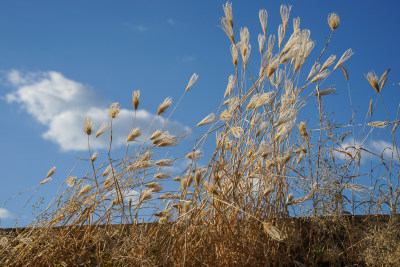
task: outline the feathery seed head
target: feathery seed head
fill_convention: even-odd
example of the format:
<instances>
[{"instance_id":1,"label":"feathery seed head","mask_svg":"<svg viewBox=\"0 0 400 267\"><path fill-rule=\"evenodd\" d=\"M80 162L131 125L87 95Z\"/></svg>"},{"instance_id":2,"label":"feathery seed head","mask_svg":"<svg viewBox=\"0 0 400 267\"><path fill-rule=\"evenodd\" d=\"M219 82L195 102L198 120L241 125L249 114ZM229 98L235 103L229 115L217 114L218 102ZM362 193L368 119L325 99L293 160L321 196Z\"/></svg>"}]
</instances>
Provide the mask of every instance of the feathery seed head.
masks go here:
<instances>
[{"instance_id":1,"label":"feathery seed head","mask_svg":"<svg viewBox=\"0 0 400 267\"><path fill-rule=\"evenodd\" d=\"M170 159L162 159L160 160L155 163L157 165L155 166L163 167L167 167L172 166L172 162L174 162Z\"/></svg>"},{"instance_id":2,"label":"feathery seed head","mask_svg":"<svg viewBox=\"0 0 400 267\"><path fill-rule=\"evenodd\" d=\"M122 197L115 196L111 203L111 206L121 205L123 202L124 201L120 198Z\"/></svg>"},{"instance_id":3,"label":"feathery seed head","mask_svg":"<svg viewBox=\"0 0 400 267\"><path fill-rule=\"evenodd\" d=\"M146 186L148 189L149 187L152 193L157 193L161 191L162 191L163 188L162 187L160 184L153 182L146 185Z\"/></svg>"},{"instance_id":4,"label":"feathery seed head","mask_svg":"<svg viewBox=\"0 0 400 267\"><path fill-rule=\"evenodd\" d=\"M141 160L147 160L151 158L152 154L152 152L148 151L146 151L141 158Z\"/></svg>"},{"instance_id":5,"label":"feathery seed head","mask_svg":"<svg viewBox=\"0 0 400 267\"><path fill-rule=\"evenodd\" d=\"M84 185L81 189L79 193L78 197L80 197L84 195L90 191L90 186L88 185Z\"/></svg>"},{"instance_id":6,"label":"feathery seed head","mask_svg":"<svg viewBox=\"0 0 400 267\"><path fill-rule=\"evenodd\" d=\"M221 21L221 26L220 26L224 31L230 39L233 45L234 44L235 44L234 36L233 32L233 28L230 23L228 19L224 17L220 19Z\"/></svg>"},{"instance_id":7,"label":"feathery seed head","mask_svg":"<svg viewBox=\"0 0 400 267\"><path fill-rule=\"evenodd\" d=\"M292 204L293 199L294 195L291 193L287 196L286 205L288 205Z\"/></svg>"},{"instance_id":8,"label":"feathery seed head","mask_svg":"<svg viewBox=\"0 0 400 267\"><path fill-rule=\"evenodd\" d=\"M288 41L287 41L280 54L281 55L282 55L289 52L292 48L292 47L296 47L297 48L299 43L301 40L301 35L297 33L293 33L290 37Z\"/></svg>"},{"instance_id":9,"label":"feathery seed head","mask_svg":"<svg viewBox=\"0 0 400 267\"><path fill-rule=\"evenodd\" d=\"M248 60L250 55L251 50L251 46L252 45L248 44L245 54L243 56L243 67L246 68Z\"/></svg>"},{"instance_id":10,"label":"feathery seed head","mask_svg":"<svg viewBox=\"0 0 400 267\"><path fill-rule=\"evenodd\" d=\"M109 173L109 174L106 179L105 181L104 179L104 187L107 188L111 187L112 186L114 182L114 178L113 173Z\"/></svg>"},{"instance_id":11,"label":"feathery seed head","mask_svg":"<svg viewBox=\"0 0 400 267\"><path fill-rule=\"evenodd\" d=\"M231 97L225 101L223 103L224 106L228 105L229 107L229 109L234 109L238 106L239 102L239 101L238 97L234 96L232 97Z\"/></svg>"},{"instance_id":12,"label":"feathery seed head","mask_svg":"<svg viewBox=\"0 0 400 267\"><path fill-rule=\"evenodd\" d=\"M349 189L363 194L369 194L369 190L370 192L372 189L372 187L367 186L360 184L354 184L344 183L343 185Z\"/></svg>"},{"instance_id":13,"label":"feathery seed head","mask_svg":"<svg viewBox=\"0 0 400 267\"><path fill-rule=\"evenodd\" d=\"M230 111L226 110L224 110L220 115L220 119L224 121L228 121L232 116L232 113Z\"/></svg>"},{"instance_id":14,"label":"feathery seed head","mask_svg":"<svg viewBox=\"0 0 400 267\"><path fill-rule=\"evenodd\" d=\"M161 130L157 130L151 135L150 140L153 140L157 138L162 135L162 134Z\"/></svg>"},{"instance_id":15,"label":"feathery seed head","mask_svg":"<svg viewBox=\"0 0 400 267\"><path fill-rule=\"evenodd\" d=\"M132 104L135 110L137 110L138 107L140 103L140 90L137 90L133 92L132 97Z\"/></svg>"},{"instance_id":16,"label":"feathery seed head","mask_svg":"<svg viewBox=\"0 0 400 267\"><path fill-rule=\"evenodd\" d=\"M289 6L289 8L285 5L281 5L280 10L281 17L283 26L284 27L284 31L286 32L288 20L290 15L291 7L293 6Z\"/></svg>"},{"instance_id":17,"label":"feathery seed head","mask_svg":"<svg viewBox=\"0 0 400 267\"><path fill-rule=\"evenodd\" d=\"M291 132L293 125L292 123L284 123L279 126L274 138L275 142L276 141L282 142L285 136L287 136Z\"/></svg>"},{"instance_id":18,"label":"feathery seed head","mask_svg":"<svg viewBox=\"0 0 400 267\"><path fill-rule=\"evenodd\" d=\"M270 193L274 191L273 187L272 186L268 186L263 192L264 196L266 196L270 194Z\"/></svg>"},{"instance_id":19,"label":"feathery seed head","mask_svg":"<svg viewBox=\"0 0 400 267\"><path fill-rule=\"evenodd\" d=\"M300 18L298 17L296 18L294 18L293 21L293 26L294 34L297 34L299 32L300 28Z\"/></svg>"},{"instance_id":20,"label":"feathery seed head","mask_svg":"<svg viewBox=\"0 0 400 267\"><path fill-rule=\"evenodd\" d=\"M256 126L263 123L265 121L261 121L264 119L264 116L257 112L258 113L254 114L255 115L251 118L250 123L251 126Z\"/></svg>"},{"instance_id":21,"label":"feathery seed head","mask_svg":"<svg viewBox=\"0 0 400 267\"><path fill-rule=\"evenodd\" d=\"M86 117L85 122L85 132L87 135L91 135L92 131L92 119L90 117Z\"/></svg>"},{"instance_id":22,"label":"feathery seed head","mask_svg":"<svg viewBox=\"0 0 400 267\"><path fill-rule=\"evenodd\" d=\"M269 58L270 60L269 55L267 51L263 54L262 53L261 62L260 72L259 75L261 79L261 76L264 72L267 67L268 67L269 60Z\"/></svg>"},{"instance_id":23,"label":"feathery seed head","mask_svg":"<svg viewBox=\"0 0 400 267\"><path fill-rule=\"evenodd\" d=\"M129 135L126 141L129 142L133 141L135 139L141 135L140 128L134 128L129 134Z\"/></svg>"},{"instance_id":24,"label":"feathery seed head","mask_svg":"<svg viewBox=\"0 0 400 267\"><path fill-rule=\"evenodd\" d=\"M248 104L246 108L246 112L247 111L254 108L256 103L258 99L258 94L254 94L256 95L253 95Z\"/></svg>"},{"instance_id":25,"label":"feathery seed head","mask_svg":"<svg viewBox=\"0 0 400 267\"><path fill-rule=\"evenodd\" d=\"M260 54L262 54L266 40L266 36L261 34L259 34L258 37L259 48Z\"/></svg>"},{"instance_id":26,"label":"feathery seed head","mask_svg":"<svg viewBox=\"0 0 400 267\"><path fill-rule=\"evenodd\" d=\"M250 37L249 32L247 27L243 27L245 28L241 28L240 33L240 49L242 53L242 55L243 57L245 53L249 43L249 39Z\"/></svg>"},{"instance_id":27,"label":"feathery seed head","mask_svg":"<svg viewBox=\"0 0 400 267\"><path fill-rule=\"evenodd\" d=\"M230 130L234 137L239 138L241 137L244 132L244 130L240 127L232 127L231 130Z\"/></svg>"},{"instance_id":28,"label":"feathery seed head","mask_svg":"<svg viewBox=\"0 0 400 267\"><path fill-rule=\"evenodd\" d=\"M234 75L230 75L229 78L228 83L225 94L224 93L224 98L229 95L230 95L232 91L235 86L236 78Z\"/></svg>"},{"instance_id":29,"label":"feathery seed head","mask_svg":"<svg viewBox=\"0 0 400 267\"><path fill-rule=\"evenodd\" d=\"M76 177L71 176L67 178L66 181L65 181L68 187L72 187L74 186L76 181Z\"/></svg>"},{"instance_id":30,"label":"feathery seed head","mask_svg":"<svg viewBox=\"0 0 400 267\"><path fill-rule=\"evenodd\" d=\"M200 169L196 169L195 174L195 182L196 186L199 186L200 184L201 179L202 175L202 170Z\"/></svg>"},{"instance_id":31,"label":"feathery seed head","mask_svg":"<svg viewBox=\"0 0 400 267\"><path fill-rule=\"evenodd\" d=\"M184 177L181 181L181 189L182 187L183 191L185 191L190 187L193 181L193 177L194 178L192 174L190 173L188 173L185 178Z\"/></svg>"},{"instance_id":32,"label":"feathery seed head","mask_svg":"<svg viewBox=\"0 0 400 267\"><path fill-rule=\"evenodd\" d=\"M296 58L298 54L300 49L299 45L296 44L292 46L288 52L282 55L280 59L280 63L283 64L290 60L291 62L292 63ZM284 50L286 46L287 45L285 45Z\"/></svg>"},{"instance_id":33,"label":"feathery seed head","mask_svg":"<svg viewBox=\"0 0 400 267\"><path fill-rule=\"evenodd\" d=\"M230 27L234 28L233 27L233 20L232 7L232 3L228 2L225 3L227 4L223 5L223 10L225 14L225 18L226 18L230 25Z\"/></svg>"},{"instance_id":34,"label":"feathery seed head","mask_svg":"<svg viewBox=\"0 0 400 267\"><path fill-rule=\"evenodd\" d=\"M369 126L381 128L383 128L387 126L387 122L385 121L373 121L375 122L371 122L367 124Z\"/></svg>"},{"instance_id":35,"label":"feathery seed head","mask_svg":"<svg viewBox=\"0 0 400 267\"><path fill-rule=\"evenodd\" d=\"M283 77L284 71L282 70L278 70L276 73L276 83L275 81L276 88L279 88L280 85Z\"/></svg>"},{"instance_id":36,"label":"feathery seed head","mask_svg":"<svg viewBox=\"0 0 400 267\"><path fill-rule=\"evenodd\" d=\"M258 108L265 105L270 101L271 97L272 96L274 92L272 90L271 92L265 93L261 93L259 94L254 108Z\"/></svg>"},{"instance_id":37,"label":"feathery seed head","mask_svg":"<svg viewBox=\"0 0 400 267\"><path fill-rule=\"evenodd\" d=\"M30 245L32 244L33 240L30 238L26 237L22 237L18 239L20 240L19 241L25 244Z\"/></svg>"},{"instance_id":38,"label":"feathery seed head","mask_svg":"<svg viewBox=\"0 0 400 267\"><path fill-rule=\"evenodd\" d=\"M267 128L268 124L267 122L261 122L257 130L256 135L257 137Z\"/></svg>"},{"instance_id":39,"label":"feathery seed head","mask_svg":"<svg viewBox=\"0 0 400 267\"><path fill-rule=\"evenodd\" d=\"M260 67L258 81L260 87L265 78L265 71L267 67L268 63L268 58L267 53L263 53L261 59L261 65Z\"/></svg>"},{"instance_id":40,"label":"feathery seed head","mask_svg":"<svg viewBox=\"0 0 400 267\"><path fill-rule=\"evenodd\" d=\"M159 224L166 224L168 222L168 218L166 217L162 217L158 220Z\"/></svg>"},{"instance_id":41,"label":"feathery seed head","mask_svg":"<svg viewBox=\"0 0 400 267\"><path fill-rule=\"evenodd\" d=\"M95 138L96 136L96 138L102 134L109 128L109 124L105 122L103 122L96 134Z\"/></svg>"},{"instance_id":42,"label":"feathery seed head","mask_svg":"<svg viewBox=\"0 0 400 267\"><path fill-rule=\"evenodd\" d=\"M330 27L332 30L332 31L336 29L339 25L340 24L340 20L339 16L335 13L330 13L328 16L328 23Z\"/></svg>"},{"instance_id":43,"label":"feathery seed head","mask_svg":"<svg viewBox=\"0 0 400 267\"><path fill-rule=\"evenodd\" d=\"M198 78L198 76L195 72L191 77L186 88L185 92L186 92L191 88Z\"/></svg>"},{"instance_id":44,"label":"feathery seed head","mask_svg":"<svg viewBox=\"0 0 400 267\"><path fill-rule=\"evenodd\" d=\"M4 238L3 236L0 240L0 246L4 248L9 244L8 238L4 236Z\"/></svg>"},{"instance_id":45,"label":"feathery seed head","mask_svg":"<svg viewBox=\"0 0 400 267\"><path fill-rule=\"evenodd\" d=\"M172 196L172 193L168 192L158 197L158 199L167 199L172 198L173 194Z\"/></svg>"},{"instance_id":46,"label":"feathery seed head","mask_svg":"<svg viewBox=\"0 0 400 267\"><path fill-rule=\"evenodd\" d=\"M335 86L330 86L332 87L322 90L321 90L314 95L316 96L323 96L335 94L336 91ZM317 86L319 90L319 86L317 84Z\"/></svg>"},{"instance_id":47,"label":"feathery seed head","mask_svg":"<svg viewBox=\"0 0 400 267\"><path fill-rule=\"evenodd\" d=\"M334 68L334 70L336 69L340 66L351 57L354 53L351 48L347 50L346 50Z\"/></svg>"},{"instance_id":48,"label":"feathery seed head","mask_svg":"<svg viewBox=\"0 0 400 267\"><path fill-rule=\"evenodd\" d=\"M244 67L246 67L247 63L251 50L251 46L249 43L249 39L250 37L249 32L247 27L243 27L245 28L241 28L240 33L240 45L239 45L242 56Z\"/></svg>"},{"instance_id":49,"label":"feathery seed head","mask_svg":"<svg viewBox=\"0 0 400 267\"><path fill-rule=\"evenodd\" d=\"M390 69L390 68L388 69L384 72L379 80L379 85L381 91L386 82L387 78L387 74L389 73Z\"/></svg>"},{"instance_id":50,"label":"feathery seed head","mask_svg":"<svg viewBox=\"0 0 400 267\"><path fill-rule=\"evenodd\" d=\"M335 55L331 55L324 63L319 71L320 72L324 71L326 69L332 65L336 59L336 56Z\"/></svg>"},{"instance_id":51,"label":"feathery seed head","mask_svg":"<svg viewBox=\"0 0 400 267\"><path fill-rule=\"evenodd\" d=\"M219 194L218 190L211 184L207 181L205 181L203 185L204 185L204 187L211 195L218 196Z\"/></svg>"},{"instance_id":52,"label":"feathery seed head","mask_svg":"<svg viewBox=\"0 0 400 267\"><path fill-rule=\"evenodd\" d=\"M306 81L307 81L318 72L319 72L321 66L319 65L321 64L315 63L311 69L308 76Z\"/></svg>"},{"instance_id":53,"label":"feathery seed head","mask_svg":"<svg viewBox=\"0 0 400 267\"><path fill-rule=\"evenodd\" d=\"M187 154L185 158L190 159L196 159L201 158L204 156L200 153L202 153L202 150L196 150L192 152L188 154Z\"/></svg>"},{"instance_id":54,"label":"feathery seed head","mask_svg":"<svg viewBox=\"0 0 400 267\"><path fill-rule=\"evenodd\" d=\"M302 151L301 150L300 154L297 159L296 163L299 164L305 156L306 154L306 152Z\"/></svg>"},{"instance_id":55,"label":"feathery seed head","mask_svg":"<svg viewBox=\"0 0 400 267\"><path fill-rule=\"evenodd\" d=\"M324 70L324 71L317 74L311 81L311 83L316 82L322 79L324 79L330 74L329 70Z\"/></svg>"},{"instance_id":56,"label":"feathery seed head","mask_svg":"<svg viewBox=\"0 0 400 267\"><path fill-rule=\"evenodd\" d=\"M236 45L235 44L231 44L230 49L232 57L232 63L233 63L235 67L237 67L238 59L238 49Z\"/></svg>"},{"instance_id":57,"label":"feathery seed head","mask_svg":"<svg viewBox=\"0 0 400 267\"><path fill-rule=\"evenodd\" d=\"M171 210L163 210L165 211L158 212L154 214L155 216L159 217L163 217L164 216L166 218L170 211Z\"/></svg>"},{"instance_id":58,"label":"feathery seed head","mask_svg":"<svg viewBox=\"0 0 400 267\"><path fill-rule=\"evenodd\" d=\"M189 210L191 203L190 201L185 201L183 205L182 210L183 213L187 213Z\"/></svg>"},{"instance_id":59,"label":"feathery seed head","mask_svg":"<svg viewBox=\"0 0 400 267\"><path fill-rule=\"evenodd\" d=\"M159 105L157 112L157 115L159 115L163 114L166 110L172 103L172 99L171 97L167 97L163 102L163 103Z\"/></svg>"},{"instance_id":60,"label":"feathery seed head","mask_svg":"<svg viewBox=\"0 0 400 267\"><path fill-rule=\"evenodd\" d=\"M41 182L40 181L40 185L42 185L46 183L51 182L53 179L50 177L49 177L45 179Z\"/></svg>"},{"instance_id":61,"label":"feathery seed head","mask_svg":"<svg viewBox=\"0 0 400 267\"><path fill-rule=\"evenodd\" d=\"M378 93L380 92L380 89L378 80L378 76L373 72L369 72L369 73L365 75L366 78L371 87Z\"/></svg>"},{"instance_id":62,"label":"feathery seed head","mask_svg":"<svg viewBox=\"0 0 400 267\"><path fill-rule=\"evenodd\" d=\"M278 28L278 46L280 50L283 39L285 35L285 30L283 25L281 23Z\"/></svg>"},{"instance_id":63,"label":"feathery seed head","mask_svg":"<svg viewBox=\"0 0 400 267\"><path fill-rule=\"evenodd\" d=\"M182 177L178 177L180 176L176 177L173 179L171 179L173 180L171 181L178 182L182 181Z\"/></svg>"},{"instance_id":64,"label":"feathery seed head","mask_svg":"<svg viewBox=\"0 0 400 267\"><path fill-rule=\"evenodd\" d=\"M279 55L275 55L270 61L269 66L268 64L267 74L268 79L276 70L277 69L280 62L280 60Z\"/></svg>"},{"instance_id":65,"label":"feathery seed head","mask_svg":"<svg viewBox=\"0 0 400 267\"><path fill-rule=\"evenodd\" d=\"M263 229L265 233L269 235L272 239L279 241L283 241L283 240L285 237L279 230L270 223L268 222L263 222Z\"/></svg>"},{"instance_id":66,"label":"feathery seed head","mask_svg":"<svg viewBox=\"0 0 400 267\"><path fill-rule=\"evenodd\" d=\"M118 103L114 103L110 106L109 110L109 114L111 119L113 119L119 114L121 105Z\"/></svg>"},{"instance_id":67,"label":"feathery seed head","mask_svg":"<svg viewBox=\"0 0 400 267\"><path fill-rule=\"evenodd\" d=\"M52 167L48 172L46 176L46 178L48 178L53 175L56 169L56 167Z\"/></svg>"},{"instance_id":68,"label":"feathery seed head","mask_svg":"<svg viewBox=\"0 0 400 267\"><path fill-rule=\"evenodd\" d=\"M215 120L215 116L214 113L212 113L207 116L201 121L197 124L197 126L201 126L212 122Z\"/></svg>"},{"instance_id":69,"label":"feathery seed head","mask_svg":"<svg viewBox=\"0 0 400 267\"><path fill-rule=\"evenodd\" d=\"M268 55L272 55L273 45L274 47L275 41L275 35L270 35L268 41L268 45L267 49Z\"/></svg>"},{"instance_id":70,"label":"feathery seed head","mask_svg":"<svg viewBox=\"0 0 400 267\"><path fill-rule=\"evenodd\" d=\"M297 71L304 63L308 57L315 45L315 42L310 40L310 31L308 30L304 30L302 31L301 32L301 41L299 53L298 53L296 58L296 62L295 66L294 71Z\"/></svg>"},{"instance_id":71,"label":"feathery seed head","mask_svg":"<svg viewBox=\"0 0 400 267\"><path fill-rule=\"evenodd\" d=\"M93 162L96 160L99 154L100 153L97 152L93 153L93 154L90 160Z\"/></svg>"},{"instance_id":72,"label":"feathery seed head","mask_svg":"<svg viewBox=\"0 0 400 267\"><path fill-rule=\"evenodd\" d=\"M174 136L170 135L168 131L166 131L154 139L153 144L157 145L159 147L163 147L171 145L175 143L176 142L176 138Z\"/></svg>"},{"instance_id":73,"label":"feathery seed head","mask_svg":"<svg viewBox=\"0 0 400 267\"><path fill-rule=\"evenodd\" d=\"M106 169L103 171L102 176L103 177L107 176L110 172L111 170L111 165L108 165Z\"/></svg>"},{"instance_id":74,"label":"feathery seed head","mask_svg":"<svg viewBox=\"0 0 400 267\"><path fill-rule=\"evenodd\" d=\"M154 178L159 179L164 179L171 178L171 174L170 176L169 172L162 172L160 173L159 173L155 175L154 174Z\"/></svg>"},{"instance_id":75,"label":"feathery seed head","mask_svg":"<svg viewBox=\"0 0 400 267\"><path fill-rule=\"evenodd\" d=\"M140 203L141 202L151 199L153 194L151 190L147 189L145 190L144 190L142 195L140 199Z\"/></svg>"},{"instance_id":76,"label":"feathery seed head","mask_svg":"<svg viewBox=\"0 0 400 267\"><path fill-rule=\"evenodd\" d=\"M263 9L259 11L259 18L263 31L265 37L266 35L266 30L267 26L268 14L266 10L264 9Z\"/></svg>"}]
</instances>

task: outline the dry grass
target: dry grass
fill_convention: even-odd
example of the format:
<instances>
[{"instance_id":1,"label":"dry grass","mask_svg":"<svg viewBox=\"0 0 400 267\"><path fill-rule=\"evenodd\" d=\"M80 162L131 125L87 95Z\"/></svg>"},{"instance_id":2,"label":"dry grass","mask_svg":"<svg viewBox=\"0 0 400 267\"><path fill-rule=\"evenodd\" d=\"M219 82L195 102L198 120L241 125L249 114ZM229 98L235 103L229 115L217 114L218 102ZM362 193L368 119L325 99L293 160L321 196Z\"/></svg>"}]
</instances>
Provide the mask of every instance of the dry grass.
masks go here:
<instances>
[{"instance_id":1,"label":"dry grass","mask_svg":"<svg viewBox=\"0 0 400 267\"><path fill-rule=\"evenodd\" d=\"M315 45L306 29L300 30L300 18L294 19L294 31L290 35L288 24L291 7L281 6L282 25L278 29L278 44L273 35L267 37L267 12L261 9L259 17L263 33L258 36L261 63L257 71L249 69L251 48L248 28L241 28L239 40L234 37L232 5L228 3L224 6L225 17L221 18L221 26L232 43L231 50L234 69L219 108L196 125L206 129L185 158L191 161L176 178L166 169L185 156L170 159L168 155L187 133L182 136L173 136L162 128L153 133L135 127L134 119L125 154L116 159L111 156L113 121L118 119L120 104L114 103L110 108L110 121L104 123L95 136L110 133L110 144L106 160L100 164L89 148L93 130L90 118L85 121L91 170L80 177L67 177L61 192L29 227L0 240L0 261L2 265L50 265L57 266L86 265L163 266L176 265L249 266L338 264L398 265L400 257L399 224L396 216L399 203L399 157L395 136L398 118L391 122L389 117L373 121L369 117L364 122L338 126L333 124L327 115L323 100L334 92L334 87L325 88L326 81L340 67L348 84L348 73L343 64L354 54L350 48L336 61L336 55L325 56L326 51L340 22L339 16L335 13L329 14L327 29L331 29L330 37L316 59L307 59ZM389 155L379 155L367 150L363 144L377 131L388 131L393 140ZM361 157L366 153L373 158L369 186L356 183L362 172ZM318 121L309 123L296 121L307 102L317 103ZM375 74L369 73L366 77L386 110L381 94L388 71L379 80ZM157 111L157 116L165 115L172 103L172 98L166 98ZM135 113L140 103L140 91L133 93L132 105ZM389 219L373 225L374 214L389 214ZM195 73L183 91L182 98L195 83L198 77ZM348 214L364 214L368 223L357 223L355 217ZM351 133L354 145L347 145L344 140ZM137 197L127 199L127 192L137 191ZM175 184L175 190L163 190L166 184ZM146 216L146 223L138 223L138 218ZM370 106L369 115L374 114L372 104L365 103ZM214 151L204 151L210 147L215 142ZM377 167L385 169L383 173L375 172ZM47 179L55 172L52 168ZM362 140L361 146L356 140Z\"/></svg>"}]
</instances>

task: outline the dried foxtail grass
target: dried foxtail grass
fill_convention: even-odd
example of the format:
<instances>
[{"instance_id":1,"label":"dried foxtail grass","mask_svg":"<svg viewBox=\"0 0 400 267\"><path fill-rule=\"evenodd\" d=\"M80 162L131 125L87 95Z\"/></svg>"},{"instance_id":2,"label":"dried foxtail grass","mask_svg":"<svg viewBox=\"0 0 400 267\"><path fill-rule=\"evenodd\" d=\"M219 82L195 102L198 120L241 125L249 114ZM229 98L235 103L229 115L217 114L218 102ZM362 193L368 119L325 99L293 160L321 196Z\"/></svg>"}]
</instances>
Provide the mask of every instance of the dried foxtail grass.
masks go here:
<instances>
[{"instance_id":1,"label":"dried foxtail grass","mask_svg":"<svg viewBox=\"0 0 400 267\"><path fill-rule=\"evenodd\" d=\"M157 115L159 115L163 114L172 103L172 98L169 97L167 98L163 101L164 102L160 104L157 111Z\"/></svg>"},{"instance_id":2,"label":"dried foxtail grass","mask_svg":"<svg viewBox=\"0 0 400 267\"><path fill-rule=\"evenodd\" d=\"M332 13L328 15L328 23L330 27L333 30L331 31L336 30L340 23L340 19L339 17L336 13Z\"/></svg>"},{"instance_id":3,"label":"dried foxtail grass","mask_svg":"<svg viewBox=\"0 0 400 267\"><path fill-rule=\"evenodd\" d=\"M399 119L381 118L370 112L371 120L355 124L353 113L349 125L338 126L330 120L325 102L331 98L335 87L329 79L339 66L345 72L346 82L351 83L344 63L354 54L350 48L336 62L336 55L325 55L326 47L335 41L332 34L323 49L313 58L316 43L312 40L310 30L300 28L300 18L293 19L293 34L287 26L292 8L282 5L281 10L282 24L276 29L267 31L267 10L260 10L258 16L261 26L257 41L261 61L251 54L250 30L243 26L235 40L232 4L228 2L223 7L224 16L221 20L221 27L228 37L233 66L227 73L221 73L221 80L229 77L227 87L220 90L221 108L207 116L197 124L196 131L204 131L192 147L177 156L171 155L183 137L170 134L164 127L142 135L133 118L133 127L127 138L126 155L119 157L112 153L112 121L117 119L121 106L115 102L109 109L110 120L104 123L96 134L96 138L110 128L110 153L101 153L83 175L68 174L60 194L35 219L30 226L14 238L0 239L0 264L5 265L101 265L152 266L197 265L244 266L290 265L296 262L305 265L330 264L343 265L377 263L360 251L372 251L372 245L376 244L397 256L395 246L383 242L378 236L390 237L379 232L355 231L354 224L356 217L349 218L346 214L390 214L390 224L396 225L399 201L398 162L399 156L395 133ZM387 148L380 154L368 150L367 140L373 139L377 130L382 137L387 130L394 141L384 143ZM388 70L379 79L372 74L365 77L379 94L388 77ZM327 33L339 30L340 17L334 13L328 16ZM172 98L166 98L156 111L156 115L165 115L172 104ZM198 76L194 73L182 94L191 93ZM140 103L140 92L135 90L132 97L132 108L136 111ZM316 108L317 119L302 111L308 105ZM363 162L370 157L371 170L365 171ZM391 257L388 264L400 264L397 258ZM396 236L389 240L397 246L400 242ZM44 182L54 174L50 171ZM86 129L89 142L92 137Z\"/></svg>"}]
</instances>

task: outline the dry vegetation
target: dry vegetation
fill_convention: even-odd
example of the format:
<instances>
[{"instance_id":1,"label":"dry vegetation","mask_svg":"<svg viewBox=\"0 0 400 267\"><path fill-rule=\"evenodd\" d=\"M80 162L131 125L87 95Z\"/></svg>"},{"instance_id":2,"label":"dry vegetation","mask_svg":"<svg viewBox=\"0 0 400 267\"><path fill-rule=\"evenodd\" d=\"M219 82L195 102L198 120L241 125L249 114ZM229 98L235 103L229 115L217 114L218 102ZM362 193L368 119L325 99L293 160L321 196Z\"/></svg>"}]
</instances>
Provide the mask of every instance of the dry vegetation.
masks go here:
<instances>
[{"instance_id":1,"label":"dry vegetation","mask_svg":"<svg viewBox=\"0 0 400 267\"><path fill-rule=\"evenodd\" d=\"M190 161L177 178L167 171L179 158L168 158L169 154L184 136L173 136L161 128L153 133L135 127L134 117L132 130L127 139L126 153L117 159L112 157L112 124L118 117L120 105L115 102L110 108L110 119L95 134L90 117L85 120L85 131L88 137L90 171L79 177L68 176L59 194L28 228L0 237L0 265L97 266L154 266L192 266L203 265L216 266L315 265L319 264L400 265L400 229L397 214L399 202L399 157L395 137L398 118L373 120L373 112L377 104L385 106L381 97L388 70L380 78L371 72L365 76L376 93L376 98L370 104L369 114L364 122L338 126L330 122L323 104L335 90L324 85L334 71L342 71L349 86L348 73L343 64L354 54L350 48L339 58L325 53L340 22L339 16L333 13L328 16L328 23L331 33L318 58L308 59L316 43L310 39L310 30L300 28L300 18L293 19L293 32L289 23L290 7L282 5L281 10L282 23L279 27L277 39L274 35L267 36L267 11L260 10L259 17L263 33L258 35L258 51L249 44L249 32L246 27L240 29L240 37L234 35L231 3L223 6L225 16L221 20L221 27L230 39L232 59L235 73L231 75L220 107L195 126L209 129L199 138L186 158ZM366 150L362 145L378 131L383 136L392 137L392 146L379 155ZM102 134L110 134L110 145L106 160L99 165L97 154L90 151L90 140ZM300 112L311 100L316 103L319 120L314 124L297 121ZM368 155L371 163L368 185L356 182L362 173L361 156ZM250 53L261 55L260 68L255 75L247 66ZM173 101L168 97L159 107L156 116L166 116ZM133 92L132 107L136 111L140 104L140 91ZM182 95L188 94L199 76L194 73ZM209 157L200 159L207 152L202 152L210 142L216 143ZM136 197L127 199L125 195L133 190L139 193ZM55 169L51 169L43 183L49 182ZM343 140L352 137L351 146Z\"/></svg>"}]
</instances>

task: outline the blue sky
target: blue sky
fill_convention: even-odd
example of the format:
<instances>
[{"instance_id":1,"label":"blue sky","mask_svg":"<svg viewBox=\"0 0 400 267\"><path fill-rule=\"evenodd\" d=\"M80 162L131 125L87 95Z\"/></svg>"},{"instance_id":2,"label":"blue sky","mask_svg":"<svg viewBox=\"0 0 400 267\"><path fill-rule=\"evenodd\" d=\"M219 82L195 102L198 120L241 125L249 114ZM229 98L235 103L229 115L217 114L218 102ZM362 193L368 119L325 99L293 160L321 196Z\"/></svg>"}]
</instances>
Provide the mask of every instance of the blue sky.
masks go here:
<instances>
[{"instance_id":1,"label":"blue sky","mask_svg":"<svg viewBox=\"0 0 400 267\"><path fill-rule=\"evenodd\" d=\"M145 126L149 123L158 106L166 97L171 96L175 102L179 99L193 73L200 75L196 85L190 90L173 115L169 130L179 133L196 124L219 105L225 90L228 77L234 72L229 51L230 41L219 27L223 1L0 1L0 110L1 114L0 165L1 171L0 204L11 196L40 183L52 166L58 167L53 182L42 186L39 195L51 195L57 189L77 160L86 151L82 142L84 115L91 114L100 120L104 118L104 111L112 102L119 102L126 112L120 119L120 128L124 129L124 122L129 122L132 90L141 90L140 123ZM281 23L279 8L281 4L293 5L289 22L290 28L293 17L301 17L300 29L311 29L311 39L316 40L316 46L310 58L317 57L331 31L326 21L329 13L335 12L341 17L341 22L327 51L327 55L334 54L339 57L350 47L356 53L345 65L349 73L354 109L358 109L362 121L365 117L370 99L376 100L376 96L363 75L373 70L380 76L388 67L392 68L382 95L389 109L396 113L400 100L400 83L399 40L398 1L383 1L378 5L376 1L233 1L234 33L238 35L240 27L248 26L253 47L251 58L254 75L258 74L259 55L257 51L257 35L262 32L258 17L258 10L264 8L269 12L267 34L277 34L277 27ZM337 94L332 97L329 108L335 111L338 120L347 124L350 113L347 87L342 73L338 71L331 76L331 82L336 84ZM1 226L10 225L21 209L32 191L11 200L0 210ZM376 120L386 120L383 111L378 105L375 115ZM95 148L102 154L104 146L100 141ZM186 141L189 147L194 141L193 136ZM392 121L396 114L390 114Z\"/></svg>"}]
</instances>

